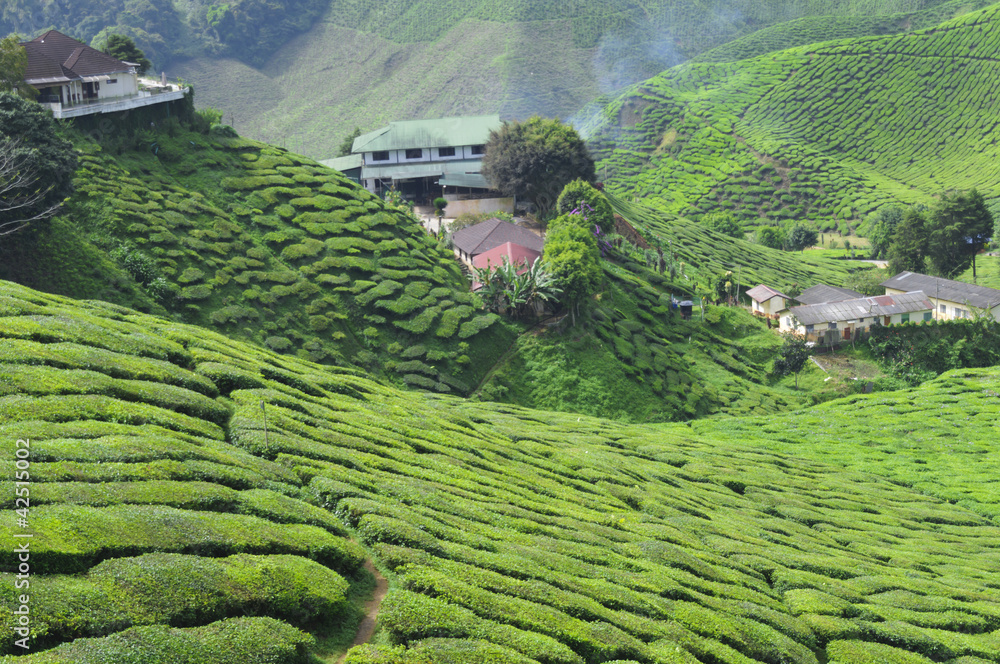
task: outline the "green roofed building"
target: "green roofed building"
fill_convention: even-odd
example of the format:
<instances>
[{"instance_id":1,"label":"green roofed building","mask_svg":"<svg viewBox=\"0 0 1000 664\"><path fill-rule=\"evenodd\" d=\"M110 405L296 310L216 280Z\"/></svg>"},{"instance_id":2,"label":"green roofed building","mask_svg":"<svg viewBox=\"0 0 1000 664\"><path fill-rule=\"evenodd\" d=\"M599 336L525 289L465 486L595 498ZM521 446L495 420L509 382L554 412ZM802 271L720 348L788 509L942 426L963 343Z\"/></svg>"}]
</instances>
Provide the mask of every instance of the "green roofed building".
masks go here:
<instances>
[{"instance_id":1,"label":"green roofed building","mask_svg":"<svg viewBox=\"0 0 1000 664\"><path fill-rule=\"evenodd\" d=\"M399 190L406 198L423 204L441 195L452 201L494 199L498 198L481 174L481 163L490 132L501 127L499 115L476 116L392 122L384 127L357 137L352 145L352 157L361 159L360 181L370 191L379 195L391 187ZM507 199L509 204L480 211L513 210L513 199ZM469 207L449 205L449 214L457 207Z\"/></svg>"}]
</instances>

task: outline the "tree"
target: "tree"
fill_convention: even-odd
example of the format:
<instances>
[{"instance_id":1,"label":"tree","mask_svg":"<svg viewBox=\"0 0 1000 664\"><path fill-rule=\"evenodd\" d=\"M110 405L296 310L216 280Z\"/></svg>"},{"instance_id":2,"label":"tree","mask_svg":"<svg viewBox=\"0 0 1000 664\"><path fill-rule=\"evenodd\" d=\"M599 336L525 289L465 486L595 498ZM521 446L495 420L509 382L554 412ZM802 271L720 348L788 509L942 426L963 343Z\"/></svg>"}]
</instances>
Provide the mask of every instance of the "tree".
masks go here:
<instances>
[{"instance_id":1,"label":"tree","mask_svg":"<svg viewBox=\"0 0 1000 664\"><path fill-rule=\"evenodd\" d=\"M543 257L544 269L553 276L556 286L562 291L564 302L573 309L579 310L579 303L596 289L601 280L602 272L596 240L592 233L571 220L559 221L572 215L564 215L553 222L546 239ZM575 310L572 320L575 326Z\"/></svg>"},{"instance_id":2,"label":"tree","mask_svg":"<svg viewBox=\"0 0 1000 664\"><path fill-rule=\"evenodd\" d=\"M700 224L718 233L734 238L743 239L744 235L743 229L739 222L731 212L716 212L705 215L701 220Z\"/></svg>"},{"instance_id":3,"label":"tree","mask_svg":"<svg viewBox=\"0 0 1000 664\"><path fill-rule=\"evenodd\" d=\"M874 267L869 268L860 268L853 271L850 275L843 283L843 287L853 290L867 296L874 296L884 294L884 288L880 285L891 276L887 271Z\"/></svg>"},{"instance_id":4,"label":"tree","mask_svg":"<svg viewBox=\"0 0 1000 664\"><path fill-rule=\"evenodd\" d=\"M109 55L122 61L133 63L139 65L138 72L141 75L151 68L152 64L142 51L136 45L131 37L119 34L110 34L102 50Z\"/></svg>"},{"instance_id":5,"label":"tree","mask_svg":"<svg viewBox=\"0 0 1000 664\"><path fill-rule=\"evenodd\" d=\"M505 255L500 266L492 266L485 268L474 268L476 279L483 287L477 292L483 300L485 308L498 313L504 312L513 317L524 317L533 312L535 302L547 302L556 300L561 293L554 277L543 270L541 260L537 259L526 270L519 264L512 264Z\"/></svg>"},{"instance_id":6,"label":"tree","mask_svg":"<svg viewBox=\"0 0 1000 664\"><path fill-rule=\"evenodd\" d=\"M13 92L28 99L34 99L37 95L37 90L25 82L25 72L27 64L27 53L18 35L12 34L0 40L0 92Z\"/></svg>"},{"instance_id":7,"label":"tree","mask_svg":"<svg viewBox=\"0 0 1000 664\"><path fill-rule=\"evenodd\" d=\"M802 225L795 225L789 230L786 242L789 249L793 251L798 250L803 250L808 247L815 245L818 237L817 232Z\"/></svg>"},{"instance_id":8,"label":"tree","mask_svg":"<svg viewBox=\"0 0 1000 664\"><path fill-rule=\"evenodd\" d=\"M569 183L564 187L557 200L557 211L561 214L568 214L578 210L585 212L588 220L599 227L604 234L613 232L615 227L614 214L606 197L589 183L579 178Z\"/></svg>"},{"instance_id":9,"label":"tree","mask_svg":"<svg viewBox=\"0 0 1000 664\"><path fill-rule=\"evenodd\" d=\"M354 140L362 134L360 127L355 127L353 131L345 137L338 147L338 157L349 156L352 152Z\"/></svg>"},{"instance_id":10,"label":"tree","mask_svg":"<svg viewBox=\"0 0 1000 664\"><path fill-rule=\"evenodd\" d=\"M928 240L926 254L934 271L942 277L950 277L965 270L972 264L974 282L976 278L975 256L989 240L993 230L994 221L982 195L975 189L969 192L942 196L938 203L932 208L927 225Z\"/></svg>"},{"instance_id":11,"label":"tree","mask_svg":"<svg viewBox=\"0 0 1000 664\"><path fill-rule=\"evenodd\" d=\"M78 163L72 144L57 134L57 127L49 112L38 105L10 92L1 92L0 97L0 236L12 233L32 222L47 218L56 213L63 200L72 193L72 177Z\"/></svg>"},{"instance_id":12,"label":"tree","mask_svg":"<svg viewBox=\"0 0 1000 664\"><path fill-rule=\"evenodd\" d=\"M804 339L792 333L785 333L784 341L779 351L779 355L774 362L773 373L778 376L784 376L790 374L795 374L795 389L798 389L798 375L804 366L809 356Z\"/></svg>"},{"instance_id":13,"label":"tree","mask_svg":"<svg viewBox=\"0 0 1000 664\"><path fill-rule=\"evenodd\" d=\"M904 271L920 272L923 268L927 251L928 240L924 213L912 206L904 213L903 218L896 226L888 252L889 266L890 271L894 274Z\"/></svg>"},{"instance_id":14,"label":"tree","mask_svg":"<svg viewBox=\"0 0 1000 664\"><path fill-rule=\"evenodd\" d=\"M904 215L904 209L898 206L884 205L870 219L870 230L868 235L870 242L870 259L882 259L887 257L895 229L902 220Z\"/></svg>"},{"instance_id":15,"label":"tree","mask_svg":"<svg viewBox=\"0 0 1000 664\"><path fill-rule=\"evenodd\" d=\"M784 246L785 240L785 235L783 229L767 226L758 229L755 234L756 243L769 248L780 249Z\"/></svg>"},{"instance_id":16,"label":"tree","mask_svg":"<svg viewBox=\"0 0 1000 664\"><path fill-rule=\"evenodd\" d=\"M595 177L594 163L584 142L574 129L556 119L546 119L535 116L523 122L504 122L500 129L491 131L482 164L482 173L493 188L507 196L523 196L532 202L542 217L546 216L555 205L559 194L568 183L579 178L591 183Z\"/></svg>"}]
</instances>

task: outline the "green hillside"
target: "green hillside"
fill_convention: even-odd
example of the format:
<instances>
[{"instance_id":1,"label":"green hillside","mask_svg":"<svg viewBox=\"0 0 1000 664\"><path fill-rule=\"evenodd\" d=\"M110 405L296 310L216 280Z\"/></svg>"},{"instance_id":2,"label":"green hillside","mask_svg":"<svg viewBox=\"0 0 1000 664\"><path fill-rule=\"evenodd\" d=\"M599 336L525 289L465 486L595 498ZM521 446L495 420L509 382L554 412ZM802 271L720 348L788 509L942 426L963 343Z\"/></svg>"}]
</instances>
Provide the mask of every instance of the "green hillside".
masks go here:
<instances>
[{"instance_id":1,"label":"green hillside","mask_svg":"<svg viewBox=\"0 0 1000 664\"><path fill-rule=\"evenodd\" d=\"M799 42L805 31L816 41L844 36L841 21L865 17L851 35L880 33L883 23L868 21L875 16L894 15L896 30L908 30L907 19L897 14L940 7L939 20L978 6L938 0L876 0L862 3L848 0L802 3L785 0L693 1L520 2L420 0L403 3L363 3L350 0L331 0L327 12L306 32L291 40L260 65L238 58L199 57L170 63L169 71L197 84L200 102L224 109L240 132L320 159L334 156L341 140L356 126L369 131L392 120L499 112L504 118L536 114L568 118L596 97L643 80L699 54L769 27L803 17L829 16L833 19L804 31L794 27L784 48Z\"/></svg>"},{"instance_id":2,"label":"green hillside","mask_svg":"<svg viewBox=\"0 0 1000 664\"><path fill-rule=\"evenodd\" d=\"M17 457L30 475L27 527L9 518L1 526L8 541L31 533L30 655L6 640L3 662L288 663L335 661L333 642L349 642L367 578L358 568L370 559L390 577L375 640L350 652L348 664L493 661L523 663L826 662L976 663L1000 661L996 502L983 479L996 476L995 402L1000 375L994 370L952 372L914 392L856 397L791 416L664 427L641 426L393 390L355 372L281 355L207 331L98 302L81 303L3 282L0 289L0 434L9 441L6 477L13 479ZM13 558L3 565L4 624L11 634L21 598L15 598ZM872 442L873 427L889 432Z\"/></svg>"},{"instance_id":3,"label":"green hillside","mask_svg":"<svg viewBox=\"0 0 1000 664\"><path fill-rule=\"evenodd\" d=\"M280 351L329 364L355 364L418 387L466 394L513 336L494 314L481 313L474 305L469 286L450 250L442 249L412 216L386 206L381 200L327 168L286 151L236 137L195 132L173 121L157 129L132 133L123 127L98 144L83 131L71 133L81 154L75 194L59 217L0 242L0 276L43 290L85 299L101 299L162 313ZM469 354L482 360L471 364Z\"/></svg>"},{"instance_id":4,"label":"green hillside","mask_svg":"<svg viewBox=\"0 0 1000 664\"><path fill-rule=\"evenodd\" d=\"M642 198L665 211L699 216L709 211L729 210L748 223L772 225L786 220L808 220L823 230L855 231L870 212L887 202L928 203L943 190L979 188L987 197L997 198L996 99L992 92L1000 30L1000 9L995 5L932 28L905 35L857 39L804 46L740 62L684 64L638 86L592 114L591 142L604 163L612 191Z\"/></svg>"}]
</instances>

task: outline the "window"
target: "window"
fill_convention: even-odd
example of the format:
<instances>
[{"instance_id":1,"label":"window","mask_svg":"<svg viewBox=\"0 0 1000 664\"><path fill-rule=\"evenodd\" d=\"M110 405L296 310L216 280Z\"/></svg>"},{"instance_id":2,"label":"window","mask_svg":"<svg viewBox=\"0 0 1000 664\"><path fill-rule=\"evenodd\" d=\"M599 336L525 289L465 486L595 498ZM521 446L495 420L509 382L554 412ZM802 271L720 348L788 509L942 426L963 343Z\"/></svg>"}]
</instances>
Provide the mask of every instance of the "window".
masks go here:
<instances>
[{"instance_id":1,"label":"window","mask_svg":"<svg viewBox=\"0 0 1000 664\"><path fill-rule=\"evenodd\" d=\"M832 330L836 330L837 328L837 324L836 322L832 322L828 324L828 329Z\"/></svg>"},{"instance_id":2,"label":"window","mask_svg":"<svg viewBox=\"0 0 1000 664\"><path fill-rule=\"evenodd\" d=\"M422 158L422 149L407 149L405 152L405 159L415 159Z\"/></svg>"},{"instance_id":3,"label":"window","mask_svg":"<svg viewBox=\"0 0 1000 664\"><path fill-rule=\"evenodd\" d=\"M910 318L910 314L909 313L905 313L901 315L901 322L904 323L909 322Z\"/></svg>"},{"instance_id":4,"label":"window","mask_svg":"<svg viewBox=\"0 0 1000 664\"><path fill-rule=\"evenodd\" d=\"M117 82L118 82L116 78L110 78L107 80L107 84L117 84Z\"/></svg>"},{"instance_id":5,"label":"window","mask_svg":"<svg viewBox=\"0 0 1000 664\"><path fill-rule=\"evenodd\" d=\"M439 147L438 150L438 157L450 157L455 156L455 147Z\"/></svg>"},{"instance_id":6,"label":"window","mask_svg":"<svg viewBox=\"0 0 1000 664\"><path fill-rule=\"evenodd\" d=\"M472 145L471 148L471 154L476 155L480 155L484 154L485 150L485 145Z\"/></svg>"},{"instance_id":7,"label":"window","mask_svg":"<svg viewBox=\"0 0 1000 664\"><path fill-rule=\"evenodd\" d=\"M930 312L925 312L923 315L923 322L927 322L932 320L932 313Z\"/></svg>"},{"instance_id":8,"label":"window","mask_svg":"<svg viewBox=\"0 0 1000 664\"><path fill-rule=\"evenodd\" d=\"M389 161L389 151L378 151L372 153L372 161Z\"/></svg>"},{"instance_id":9,"label":"window","mask_svg":"<svg viewBox=\"0 0 1000 664\"><path fill-rule=\"evenodd\" d=\"M945 314L946 312L946 305L944 304L940 304L939 307L940 313Z\"/></svg>"},{"instance_id":10,"label":"window","mask_svg":"<svg viewBox=\"0 0 1000 664\"><path fill-rule=\"evenodd\" d=\"M810 324L805 326L805 331L808 335L808 333L812 333L814 330L814 325Z\"/></svg>"},{"instance_id":11,"label":"window","mask_svg":"<svg viewBox=\"0 0 1000 664\"><path fill-rule=\"evenodd\" d=\"M966 310L956 307L954 311L955 311L955 317L958 318L964 318L968 317L968 313Z\"/></svg>"}]
</instances>

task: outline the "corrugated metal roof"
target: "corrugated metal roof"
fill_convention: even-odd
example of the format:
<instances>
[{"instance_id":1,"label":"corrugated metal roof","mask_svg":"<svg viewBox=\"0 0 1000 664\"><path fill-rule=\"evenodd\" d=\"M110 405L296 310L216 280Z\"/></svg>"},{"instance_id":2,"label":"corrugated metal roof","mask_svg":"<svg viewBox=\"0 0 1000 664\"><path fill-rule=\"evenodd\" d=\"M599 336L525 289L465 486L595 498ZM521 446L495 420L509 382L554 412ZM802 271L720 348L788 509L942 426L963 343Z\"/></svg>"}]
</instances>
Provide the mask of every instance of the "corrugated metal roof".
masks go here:
<instances>
[{"instance_id":1,"label":"corrugated metal roof","mask_svg":"<svg viewBox=\"0 0 1000 664\"><path fill-rule=\"evenodd\" d=\"M499 129L501 125L499 115L475 116L393 122L384 127L357 137L352 146L352 152L357 153L406 149L468 146L486 144L491 130Z\"/></svg>"},{"instance_id":2,"label":"corrugated metal roof","mask_svg":"<svg viewBox=\"0 0 1000 664\"><path fill-rule=\"evenodd\" d=\"M886 296L871 297L793 307L789 311L801 324L806 325L853 320L898 314L933 310L933 306L922 291Z\"/></svg>"},{"instance_id":3,"label":"corrugated metal roof","mask_svg":"<svg viewBox=\"0 0 1000 664\"><path fill-rule=\"evenodd\" d=\"M763 302L773 298L774 297L781 297L787 300L791 298L765 285L761 284L746 291L746 295L758 302Z\"/></svg>"},{"instance_id":4,"label":"corrugated metal roof","mask_svg":"<svg viewBox=\"0 0 1000 664\"><path fill-rule=\"evenodd\" d=\"M922 291L936 299L959 303L967 303L973 306L984 309L991 308L1000 304L1000 290L985 287L921 274L904 271L881 283L882 287L906 291Z\"/></svg>"},{"instance_id":5,"label":"corrugated metal roof","mask_svg":"<svg viewBox=\"0 0 1000 664\"><path fill-rule=\"evenodd\" d=\"M362 155L358 154L354 154L345 156L321 161L318 163L342 172L354 169L360 169L362 166Z\"/></svg>"},{"instance_id":6,"label":"corrugated metal roof","mask_svg":"<svg viewBox=\"0 0 1000 664\"><path fill-rule=\"evenodd\" d=\"M384 166L364 166L362 177L366 178L400 180L429 177L440 177L444 175L444 168L440 162L425 162L410 164L392 164Z\"/></svg>"},{"instance_id":7,"label":"corrugated metal roof","mask_svg":"<svg viewBox=\"0 0 1000 664\"><path fill-rule=\"evenodd\" d=\"M485 177L478 173L466 173L464 174L448 174L439 180L438 184L445 186L451 186L490 189L490 184L486 181Z\"/></svg>"},{"instance_id":8,"label":"corrugated metal roof","mask_svg":"<svg viewBox=\"0 0 1000 664\"><path fill-rule=\"evenodd\" d=\"M819 284L805 290L798 296L794 299L799 302L808 305L840 301L865 297L863 294L849 289L831 286L824 284Z\"/></svg>"}]
</instances>

